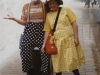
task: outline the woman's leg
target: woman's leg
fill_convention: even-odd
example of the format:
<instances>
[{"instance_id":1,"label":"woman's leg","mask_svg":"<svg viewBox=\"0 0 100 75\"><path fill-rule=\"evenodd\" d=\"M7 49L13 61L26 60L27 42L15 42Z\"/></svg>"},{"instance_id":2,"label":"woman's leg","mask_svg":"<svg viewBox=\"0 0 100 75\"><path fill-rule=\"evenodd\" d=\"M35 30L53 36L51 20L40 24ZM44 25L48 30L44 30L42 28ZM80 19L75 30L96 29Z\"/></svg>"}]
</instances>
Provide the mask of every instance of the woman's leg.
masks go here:
<instances>
[{"instance_id":1,"label":"woman's leg","mask_svg":"<svg viewBox=\"0 0 100 75\"><path fill-rule=\"evenodd\" d=\"M33 75L33 69L30 69L27 73L26 75Z\"/></svg>"},{"instance_id":2,"label":"woman's leg","mask_svg":"<svg viewBox=\"0 0 100 75\"><path fill-rule=\"evenodd\" d=\"M56 73L56 75L62 75L62 72L58 72L60 73Z\"/></svg>"},{"instance_id":3,"label":"woman's leg","mask_svg":"<svg viewBox=\"0 0 100 75\"><path fill-rule=\"evenodd\" d=\"M40 75L41 71L41 55L39 50L33 50L33 64L32 62L33 68L33 75Z\"/></svg>"},{"instance_id":4,"label":"woman's leg","mask_svg":"<svg viewBox=\"0 0 100 75\"><path fill-rule=\"evenodd\" d=\"M74 74L75 75L80 75L79 72L79 71L80 70L76 69L72 71Z\"/></svg>"},{"instance_id":5,"label":"woman's leg","mask_svg":"<svg viewBox=\"0 0 100 75\"><path fill-rule=\"evenodd\" d=\"M72 71L74 74L75 75L80 75L79 72L79 70L77 69ZM58 72L60 73L56 73L56 75L62 75L62 72Z\"/></svg>"}]
</instances>

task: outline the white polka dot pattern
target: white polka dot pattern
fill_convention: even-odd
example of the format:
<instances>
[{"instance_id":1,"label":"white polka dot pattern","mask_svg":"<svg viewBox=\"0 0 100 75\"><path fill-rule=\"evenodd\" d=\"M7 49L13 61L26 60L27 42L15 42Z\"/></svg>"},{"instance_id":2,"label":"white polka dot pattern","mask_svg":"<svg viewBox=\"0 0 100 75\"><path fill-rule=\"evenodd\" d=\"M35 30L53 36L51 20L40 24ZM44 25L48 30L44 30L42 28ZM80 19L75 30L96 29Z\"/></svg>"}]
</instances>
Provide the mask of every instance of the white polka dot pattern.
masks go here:
<instances>
[{"instance_id":1,"label":"white polka dot pattern","mask_svg":"<svg viewBox=\"0 0 100 75\"><path fill-rule=\"evenodd\" d=\"M49 53L41 53L41 62L42 60L41 70L44 74L48 74L50 65L49 66L50 62L50 55L47 54Z\"/></svg>"},{"instance_id":2,"label":"white polka dot pattern","mask_svg":"<svg viewBox=\"0 0 100 75\"><path fill-rule=\"evenodd\" d=\"M20 46L21 52L20 53L22 61L22 68L23 72L27 72L28 71L32 68L32 63L31 65L32 60L32 56L33 52L32 49L33 51L34 47L38 47L40 51L43 41L43 37L44 37L43 33L42 29L43 31L43 23L35 23L29 22L31 23L27 23L27 25L25 27L23 34L23 39L19 42L21 43ZM41 53L41 63L42 61L41 67L41 71L44 71L42 72L46 74L47 72L48 74L48 70L47 69L49 65L48 65L50 57L51 56L46 53L39 52Z\"/></svg>"}]
</instances>

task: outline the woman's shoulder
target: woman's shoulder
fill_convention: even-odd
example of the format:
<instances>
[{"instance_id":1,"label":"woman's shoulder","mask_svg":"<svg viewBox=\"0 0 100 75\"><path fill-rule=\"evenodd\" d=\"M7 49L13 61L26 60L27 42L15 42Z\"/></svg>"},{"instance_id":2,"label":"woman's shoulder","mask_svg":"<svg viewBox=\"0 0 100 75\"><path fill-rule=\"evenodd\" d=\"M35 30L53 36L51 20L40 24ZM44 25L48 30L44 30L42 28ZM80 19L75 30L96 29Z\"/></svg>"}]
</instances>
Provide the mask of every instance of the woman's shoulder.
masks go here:
<instances>
[{"instance_id":1,"label":"woman's shoulder","mask_svg":"<svg viewBox=\"0 0 100 75\"><path fill-rule=\"evenodd\" d=\"M62 7L62 9L67 10L72 10L68 7Z\"/></svg>"},{"instance_id":2,"label":"woman's shoulder","mask_svg":"<svg viewBox=\"0 0 100 75\"><path fill-rule=\"evenodd\" d=\"M25 3L27 4L24 4L23 8L27 8L29 4L30 3Z\"/></svg>"},{"instance_id":3,"label":"woman's shoulder","mask_svg":"<svg viewBox=\"0 0 100 75\"><path fill-rule=\"evenodd\" d=\"M64 11L69 12L69 13L73 12L71 8L69 7L63 7Z\"/></svg>"}]
</instances>

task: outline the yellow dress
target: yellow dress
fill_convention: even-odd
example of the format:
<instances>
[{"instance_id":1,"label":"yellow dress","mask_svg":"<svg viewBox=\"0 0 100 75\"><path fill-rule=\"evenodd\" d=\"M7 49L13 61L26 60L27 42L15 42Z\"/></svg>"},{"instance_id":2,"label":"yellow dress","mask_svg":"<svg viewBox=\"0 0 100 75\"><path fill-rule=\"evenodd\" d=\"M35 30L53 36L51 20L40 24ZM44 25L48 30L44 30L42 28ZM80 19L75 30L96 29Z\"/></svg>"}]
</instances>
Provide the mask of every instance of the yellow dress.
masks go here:
<instances>
[{"instance_id":1,"label":"yellow dress","mask_svg":"<svg viewBox=\"0 0 100 75\"><path fill-rule=\"evenodd\" d=\"M83 52L80 43L76 48L74 41L74 34L73 29L71 23L75 21L76 20L76 16L75 15L71 10L70 8L66 7L62 7L59 17L58 22L56 27L56 31L54 33L55 44L57 48L58 52L56 55L52 55L51 57L52 59L53 68L55 72L62 72L66 71L68 72L79 68L85 61L84 54ZM49 31L53 28L55 20L57 13L58 12L49 12L46 17L46 19L43 31Z\"/></svg>"}]
</instances>

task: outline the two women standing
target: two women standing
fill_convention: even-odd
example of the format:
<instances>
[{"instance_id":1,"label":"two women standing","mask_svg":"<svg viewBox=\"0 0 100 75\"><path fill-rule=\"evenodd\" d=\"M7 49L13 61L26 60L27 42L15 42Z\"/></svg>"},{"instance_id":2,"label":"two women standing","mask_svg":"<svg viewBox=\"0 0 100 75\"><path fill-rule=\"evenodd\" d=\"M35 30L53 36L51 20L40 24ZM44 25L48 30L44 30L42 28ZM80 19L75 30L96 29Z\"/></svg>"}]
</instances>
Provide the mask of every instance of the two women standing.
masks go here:
<instances>
[{"instance_id":1,"label":"two women standing","mask_svg":"<svg viewBox=\"0 0 100 75\"><path fill-rule=\"evenodd\" d=\"M52 29L56 18L57 13L59 9L59 5L63 4L63 1L61 0L46 0L45 6L47 15L46 16L46 20L44 25L44 14L45 16L44 12L44 8L43 3L39 0L32 0L31 3L25 4L23 7L22 13L21 20L15 18L8 15L9 16L4 19L8 19L13 20L20 24L25 26L25 28L23 34L23 38L21 41L21 46L20 44L22 63L22 68L23 72L27 72L28 75L39 75L43 74L44 75L48 75L49 73L50 59L50 55L45 52L45 46L47 38L49 33ZM78 29L76 21L76 17L74 13L72 12L70 8L66 7L62 7L60 14L59 13L59 18L57 23L56 30L54 33L54 37L56 48L57 46L58 53L55 55L51 55L52 62L53 66L53 69L56 73L56 75L61 75L61 73L65 71L70 72L68 71L73 71L74 75L80 75L78 69L84 62L84 55L81 48L79 41L78 34ZM28 14L28 6L30 10ZM45 30L45 35L44 33Z\"/></svg>"}]
</instances>

